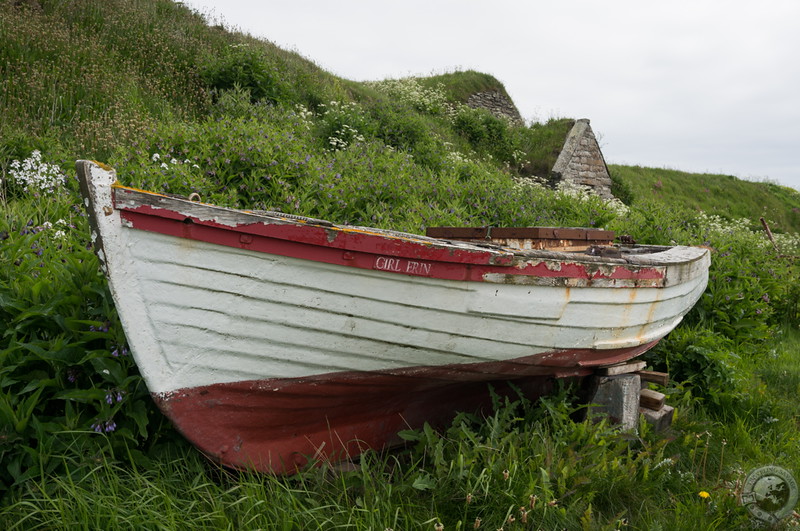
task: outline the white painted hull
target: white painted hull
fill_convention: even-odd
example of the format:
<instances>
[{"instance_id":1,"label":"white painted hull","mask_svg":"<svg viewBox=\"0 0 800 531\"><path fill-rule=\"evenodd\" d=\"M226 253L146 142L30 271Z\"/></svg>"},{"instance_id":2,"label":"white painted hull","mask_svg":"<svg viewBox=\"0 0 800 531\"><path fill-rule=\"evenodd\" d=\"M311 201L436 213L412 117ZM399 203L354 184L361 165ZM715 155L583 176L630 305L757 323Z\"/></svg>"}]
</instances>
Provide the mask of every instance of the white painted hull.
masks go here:
<instances>
[{"instance_id":1,"label":"white painted hull","mask_svg":"<svg viewBox=\"0 0 800 531\"><path fill-rule=\"evenodd\" d=\"M657 340L676 325L705 288L704 280L657 289L587 287L568 290L557 287L472 283L402 276L246 251L200 242L182 246L179 238L125 228L119 241L129 254L132 278L137 278L139 308L129 311L137 329L149 339L147 349L135 349L152 391L160 393L194 386L266 378L296 378L336 371L372 371L419 366L435 366L519 358L549 351L617 346L637 346Z\"/></svg>"}]
</instances>

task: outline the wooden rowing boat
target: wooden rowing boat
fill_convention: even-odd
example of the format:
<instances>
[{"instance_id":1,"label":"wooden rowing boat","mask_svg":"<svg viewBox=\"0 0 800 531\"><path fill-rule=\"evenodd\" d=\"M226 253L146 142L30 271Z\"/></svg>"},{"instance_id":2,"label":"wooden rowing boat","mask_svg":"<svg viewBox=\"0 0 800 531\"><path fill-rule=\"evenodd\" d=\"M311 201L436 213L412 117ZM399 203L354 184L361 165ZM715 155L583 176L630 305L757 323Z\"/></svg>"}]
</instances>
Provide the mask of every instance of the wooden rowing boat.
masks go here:
<instances>
[{"instance_id":1,"label":"wooden rowing boat","mask_svg":"<svg viewBox=\"0 0 800 531\"><path fill-rule=\"evenodd\" d=\"M456 410L474 410L487 404L489 383L500 389L509 381L533 396L547 392L555 378L584 378L598 367L629 360L650 349L680 322L705 289L710 261L708 250L692 247L589 245L586 229L494 229L494 235L445 231L446 238L343 225L280 213L233 210L120 186L112 169L87 161L78 161L78 171L93 230L92 236L134 358L156 402L182 433L204 453L227 466L290 474L311 460L338 459L398 442L397 431L451 419ZM557 251L532 244L531 232L548 232L563 245Z\"/></svg>"}]
</instances>

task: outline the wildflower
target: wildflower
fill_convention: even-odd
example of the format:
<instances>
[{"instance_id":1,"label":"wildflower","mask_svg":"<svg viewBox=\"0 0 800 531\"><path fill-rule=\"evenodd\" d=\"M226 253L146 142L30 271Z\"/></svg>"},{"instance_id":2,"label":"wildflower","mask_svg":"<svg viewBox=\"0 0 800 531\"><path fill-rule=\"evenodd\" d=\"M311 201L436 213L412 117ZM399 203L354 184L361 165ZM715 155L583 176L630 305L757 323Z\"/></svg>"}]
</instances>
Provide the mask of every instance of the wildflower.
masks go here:
<instances>
[{"instance_id":1,"label":"wildflower","mask_svg":"<svg viewBox=\"0 0 800 531\"><path fill-rule=\"evenodd\" d=\"M159 153L154 153L151 158L151 160L154 162L158 162L156 161L160 160L160 156Z\"/></svg>"},{"instance_id":2,"label":"wildflower","mask_svg":"<svg viewBox=\"0 0 800 531\"><path fill-rule=\"evenodd\" d=\"M504 469L502 475L503 473L503 476L504 480L508 480L510 476L510 473L508 469Z\"/></svg>"},{"instance_id":3,"label":"wildflower","mask_svg":"<svg viewBox=\"0 0 800 531\"><path fill-rule=\"evenodd\" d=\"M437 522L434 527L435 531L443 531L444 529L444 525L439 522Z\"/></svg>"},{"instance_id":4,"label":"wildflower","mask_svg":"<svg viewBox=\"0 0 800 531\"><path fill-rule=\"evenodd\" d=\"M10 167L9 174L16 182L22 186L25 192L44 192L51 193L55 191L57 187L65 185L65 176L62 169L58 165L50 164L43 162L40 151L36 150L31 153L31 156L23 161L15 160L11 162Z\"/></svg>"},{"instance_id":5,"label":"wildflower","mask_svg":"<svg viewBox=\"0 0 800 531\"><path fill-rule=\"evenodd\" d=\"M91 425L92 430L98 433L110 433L116 430L117 426L113 419L101 420L96 422Z\"/></svg>"},{"instance_id":6,"label":"wildflower","mask_svg":"<svg viewBox=\"0 0 800 531\"><path fill-rule=\"evenodd\" d=\"M107 392L105 398L106 403L110 405L116 402L121 402L125 393L123 391L116 389L112 389Z\"/></svg>"},{"instance_id":7,"label":"wildflower","mask_svg":"<svg viewBox=\"0 0 800 531\"><path fill-rule=\"evenodd\" d=\"M473 496L471 493L468 493L466 497L466 503L469 504L472 502Z\"/></svg>"},{"instance_id":8,"label":"wildflower","mask_svg":"<svg viewBox=\"0 0 800 531\"><path fill-rule=\"evenodd\" d=\"M476 518L473 525L473 529L477 529L480 528L481 524L481 519L480 517L476 517Z\"/></svg>"},{"instance_id":9,"label":"wildflower","mask_svg":"<svg viewBox=\"0 0 800 531\"><path fill-rule=\"evenodd\" d=\"M531 509L534 509L535 507L536 502L538 498L534 495L533 494L529 496L529 505Z\"/></svg>"},{"instance_id":10,"label":"wildflower","mask_svg":"<svg viewBox=\"0 0 800 531\"><path fill-rule=\"evenodd\" d=\"M700 491L698 494L701 498L706 499L707 499L711 496L710 495L707 491Z\"/></svg>"},{"instance_id":11,"label":"wildflower","mask_svg":"<svg viewBox=\"0 0 800 531\"><path fill-rule=\"evenodd\" d=\"M111 357L127 356L129 352L127 348L123 346L122 348L118 347L111 351Z\"/></svg>"}]
</instances>

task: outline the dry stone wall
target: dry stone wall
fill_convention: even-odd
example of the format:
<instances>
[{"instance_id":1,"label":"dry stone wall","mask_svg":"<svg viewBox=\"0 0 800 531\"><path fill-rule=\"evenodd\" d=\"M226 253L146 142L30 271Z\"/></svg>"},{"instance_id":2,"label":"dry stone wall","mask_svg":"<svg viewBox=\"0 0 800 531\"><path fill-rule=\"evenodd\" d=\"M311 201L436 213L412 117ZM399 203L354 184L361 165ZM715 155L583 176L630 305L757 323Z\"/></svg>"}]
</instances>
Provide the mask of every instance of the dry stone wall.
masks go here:
<instances>
[{"instance_id":1,"label":"dry stone wall","mask_svg":"<svg viewBox=\"0 0 800 531\"><path fill-rule=\"evenodd\" d=\"M508 98L500 91L488 91L471 94L466 102L469 107L486 109L496 116L505 117L517 125L524 124L523 120L518 110L512 101Z\"/></svg>"},{"instance_id":2,"label":"dry stone wall","mask_svg":"<svg viewBox=\"0 0 800 531\"><path fill-rule=\"evenodd\" d=\"M563 148L551 172L556 180L576 185L587 186L603 199L613 199L610 174L596 138L590 126L588 119L577 120L567 137Z\"/></svg>"}]
</instances>

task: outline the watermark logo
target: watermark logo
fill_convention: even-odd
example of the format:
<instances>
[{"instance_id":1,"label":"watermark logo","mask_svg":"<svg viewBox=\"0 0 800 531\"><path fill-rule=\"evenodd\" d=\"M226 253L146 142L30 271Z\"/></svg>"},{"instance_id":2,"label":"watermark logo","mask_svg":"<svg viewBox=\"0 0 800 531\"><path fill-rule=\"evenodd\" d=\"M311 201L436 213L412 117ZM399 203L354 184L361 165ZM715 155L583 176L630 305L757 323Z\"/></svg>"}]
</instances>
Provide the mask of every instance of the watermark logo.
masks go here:
<instances>
[{"instance_id":1,"label":"watermark logo","mask_svg":"<svg viewBox=\"0 0 800 531\"><path fill-rule=\"evenodd\" d=\"M785 469L775 466L765 466L753 470L748 474L743 487L741 498L741 502L755 518L767 524L773 524L792 514L794 508L798 501L798 486L793 476Z\"/></svg>"}]
</instances>

